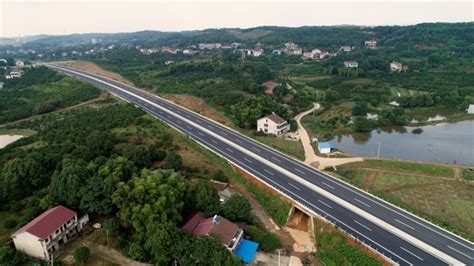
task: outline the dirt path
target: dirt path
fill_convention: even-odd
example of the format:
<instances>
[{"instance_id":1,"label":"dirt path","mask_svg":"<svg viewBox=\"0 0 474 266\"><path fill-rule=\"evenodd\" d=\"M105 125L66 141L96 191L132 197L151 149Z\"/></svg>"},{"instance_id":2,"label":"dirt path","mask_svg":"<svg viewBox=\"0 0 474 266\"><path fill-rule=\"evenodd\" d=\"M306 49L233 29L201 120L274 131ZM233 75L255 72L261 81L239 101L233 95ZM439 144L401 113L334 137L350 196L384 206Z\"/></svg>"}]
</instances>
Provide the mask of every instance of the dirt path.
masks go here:
<instances>
[{"instance_id":1,"label":"dirt path","mask_svg":"<svg viewBox=\"0 0 474 266\"><path fill-rule=\"evenodd\" d=\"M20 123L26 121L37 119L54 113L59 113L63 112L80 107L91 104L96 102L107 98L111 96L107 93L101 93L99 97L74 105L70 106L50 112L42 114L32 116L22 119L2 124L0 124L0 128Z\"/></svg>"},{"instance_id":2,"label":"dirt path","mask_svg":"<svg viewBox=\"0 0 474 266\"><path fill-rule=\"evenodd\" d=\"M328 158L317 156L311 143L311 140L307 132L301 123L301 119L308 114L320 108L320 106L318 103L314 103L314 107L306 111L300 113L295 116L295 119L298 125L298 132L301 141L303 145L305 153L305 164L312 165L317 162L319 163L318 168L320 169L324 169L327 167L335 167L335 166L353 162L363 161L363 158L359 157L345 158Z\"/></svg>"}]
</instances>

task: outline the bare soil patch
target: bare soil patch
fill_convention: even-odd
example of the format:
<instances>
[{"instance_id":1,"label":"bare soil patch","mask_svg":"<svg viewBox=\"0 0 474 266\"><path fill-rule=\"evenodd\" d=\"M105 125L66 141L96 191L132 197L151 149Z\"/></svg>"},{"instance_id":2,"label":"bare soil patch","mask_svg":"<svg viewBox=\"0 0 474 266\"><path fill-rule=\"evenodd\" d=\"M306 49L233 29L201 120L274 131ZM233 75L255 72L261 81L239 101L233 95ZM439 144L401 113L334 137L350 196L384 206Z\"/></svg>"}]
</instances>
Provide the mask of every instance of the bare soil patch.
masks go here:
<instances>
[{"instance_id":1,"label":"bare soil patch","mask_svg":"<svg viewBox=\"0 0 474 266\"><path fill-rule=\"evenodd\" d=\"M126 79L119 74L109 71L105 70L94 63L87 61L77 60L79 61L70 61L58 62L61 64L78 69L101 75L133 86L132 82Z\"/></svg>"},{"instance_id":2,"label":"bare soil patch","mask_svg":"<svg viewBox=\"0 0 474 266\"><path fill-rule=\"evenodd\" d=\"M164 94L162 97L175 103L191 110L220 123L224 124L228 126L233 126L229 119L212 108L207 105L204 101L196 97L188 95Z\"/></svg>"}]
</instances>

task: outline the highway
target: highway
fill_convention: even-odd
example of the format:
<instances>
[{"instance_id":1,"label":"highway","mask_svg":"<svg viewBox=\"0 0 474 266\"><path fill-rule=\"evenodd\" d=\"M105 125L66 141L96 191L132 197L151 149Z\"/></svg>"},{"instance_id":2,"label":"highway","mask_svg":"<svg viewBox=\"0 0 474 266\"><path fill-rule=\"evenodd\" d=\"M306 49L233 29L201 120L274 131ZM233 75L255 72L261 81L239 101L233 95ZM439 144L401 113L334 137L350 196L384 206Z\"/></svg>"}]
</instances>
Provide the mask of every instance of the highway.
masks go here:
<instances>
[{"instance_id":1,"label":"highway","mask_svg":"<svg viewBox=\"0 0 474 266\"><path fill-rule=\"evenodd\" d=\"M94 74L58 65L48 65L48 67L91 83L141 108L220 156L263 181L292 200L297 202L308 210L326 219L358 240L399 265L474 265L474 244L439 227L382 200L325 173L306 165L298 160L277 151L216 122L161 98L155 95L111 79Z\"/></svg>"}]
</instances>

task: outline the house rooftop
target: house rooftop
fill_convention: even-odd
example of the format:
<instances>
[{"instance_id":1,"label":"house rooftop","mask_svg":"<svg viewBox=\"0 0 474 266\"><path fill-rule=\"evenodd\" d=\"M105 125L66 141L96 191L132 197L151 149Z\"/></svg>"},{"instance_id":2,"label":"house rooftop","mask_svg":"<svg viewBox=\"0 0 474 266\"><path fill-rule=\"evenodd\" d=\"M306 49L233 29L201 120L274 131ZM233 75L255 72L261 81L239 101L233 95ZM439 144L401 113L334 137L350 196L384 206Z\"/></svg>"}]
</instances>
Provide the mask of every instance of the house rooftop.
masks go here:
<instances>
[{"instance_id":1,"label":"house rooftop","mask_svg":"<svg viewBox=\"0 0 474 266\"><path fill-rule=\"evenodd\" d=\"M216 215L212 217L208 218L204 217L203 213L197 212L187 219L187 221L181 228L182 231L186 233L191 233L198 236L208 235L212 235L218 239L226 245L229 245L238 231L239 227L233 223L223 217Z\"/></svg>"},{"instance_id":2,"label":"house rooftop","mask_svg":"<svg viewBox=\"0 0 474 266\"><path fill-rule=\"evenodd\" d=\"M273 113L262 118L266 118L276 123L276 124L280 124L285 122L286 120L281 117L275 113L273 111Z\"/></svg>"},{"instance_id":3,"label":"house rooftop","mask_svg":"<svg viewBox=\"0 0 474 266\"><path fill-rule=\"evenodd\" d=\"M332 147L331 143L327 142L319 142L318 145L319 149L327 149L325 148L331 149Z\"/></svg>"},{"instance_id":4,"label":"house rooftop","mask_svg":"<svg viewBox=\"0 0 474 266\"><path fill-rule=\"evenodd\" d=\"M262 85L263 87L272 89L280 85L280 84L273 81L270 81L262 83Z\"/></svg>"},{"instance_id":5,"label":"house rooftop","mask_svg":"<svg viewBox=\"0 0 474 266\"><path fill-rule=\"evenodd\" d=\"M51 235L51 234L70 219L76 215L77 213L63 206L59 205L58 206L51 208L47 210L24 226L15 232L12 236L15 236L23 232L27 232L41 239L44 239Z\"/></svg>"}]
</instances>

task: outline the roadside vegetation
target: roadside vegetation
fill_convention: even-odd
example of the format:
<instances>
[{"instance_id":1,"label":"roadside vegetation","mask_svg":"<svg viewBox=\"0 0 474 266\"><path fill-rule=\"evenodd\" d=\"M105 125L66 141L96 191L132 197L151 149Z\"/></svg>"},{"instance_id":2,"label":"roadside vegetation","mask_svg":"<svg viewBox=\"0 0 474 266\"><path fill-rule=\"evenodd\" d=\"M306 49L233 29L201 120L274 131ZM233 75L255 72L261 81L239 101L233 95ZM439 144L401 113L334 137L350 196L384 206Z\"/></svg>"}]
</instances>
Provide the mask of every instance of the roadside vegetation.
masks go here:
<instances>
[{"instance_id":1,"label":"roadside vegetation","mask_svg":"<svg viewBox=\"0 0 474 266\"><path fill-rule=\"evenodd\" d=\"M341 265L383 265L382 263L371 256L365 253L353 244L350 244L347 239L337 232L316 232L315 236L315 240L317 244L317 248L316 257L322 262L326 265L332 265L336 266Z\"/></svg>"},{"instance_id":2,"label":"roadside vegetation","mask_svg":"<svg viewBox=\"0 0 474 266\"><path fill-rule=\"evenodd\" d=\"M338 166L337 171L331 171L350 183L381 197L399 206L446 228L469 239L474 240L474 222L474 185L454 176L453 167L441 165L385 160L366 160L361 162Z\"/></svg>"},{"instance_id":3,"label":"roadside vegetation","mask_svg":"<svg viewBox=\"0 0 474 266\"><path fill-rule=\"evenodd\" d=\"M79 81L43 67L35 67L30 69L25 69L25 73L21 78L6 80L3 88L0 92L0 124L17 120L35 115L47 113L79 103L99 96L100 90L88 84Z\"/></svg>"}]
</instances>

